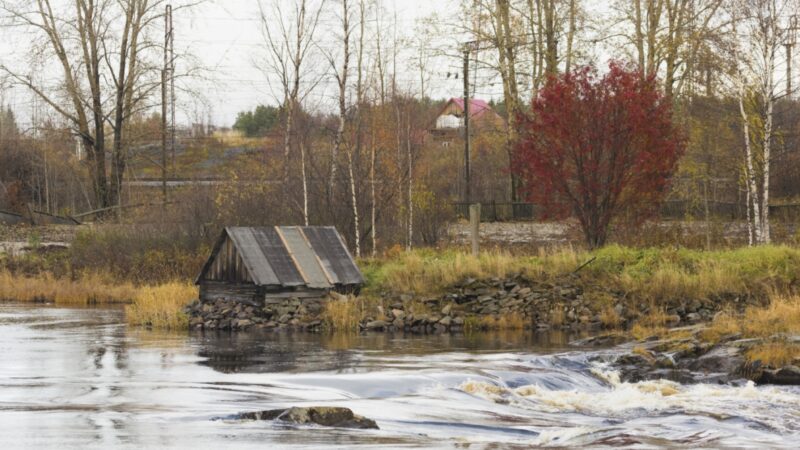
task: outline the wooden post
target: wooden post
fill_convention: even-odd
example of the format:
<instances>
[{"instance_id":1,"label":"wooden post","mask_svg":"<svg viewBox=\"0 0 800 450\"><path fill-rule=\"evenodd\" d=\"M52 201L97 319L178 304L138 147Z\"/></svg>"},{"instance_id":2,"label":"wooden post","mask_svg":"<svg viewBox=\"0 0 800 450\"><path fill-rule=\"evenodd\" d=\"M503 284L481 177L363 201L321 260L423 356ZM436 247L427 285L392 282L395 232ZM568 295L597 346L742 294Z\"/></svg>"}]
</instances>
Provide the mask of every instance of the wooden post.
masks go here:
<instances>
[{"instance_id":1,"label":"wooden post","mask_svg":"<svg viewBox=\"0 0 800 450\"><path fill-rule=\"evenodd\" d=\"M469 206L470 216L470 222L472 255L477 257L479 253L480 225L481 213L481 204L473 204Z\"/></svg>"},{"instance_id":2,"label":"wooden post","mask_svg":"<svg viewBox=\"0 0 800 450\"><path fill-rule=\"evenodd\" d=\"M464 48L464 65L463 69L464 95L463 100L464 104L463 108L464 118L464 151L465 173L465 193L464 201L468 203L472 201L471 196L471 160L470 137L470 107L469 84L469 68L470 48L471 44L467 43Z\"/></svg>"}]
</instances>

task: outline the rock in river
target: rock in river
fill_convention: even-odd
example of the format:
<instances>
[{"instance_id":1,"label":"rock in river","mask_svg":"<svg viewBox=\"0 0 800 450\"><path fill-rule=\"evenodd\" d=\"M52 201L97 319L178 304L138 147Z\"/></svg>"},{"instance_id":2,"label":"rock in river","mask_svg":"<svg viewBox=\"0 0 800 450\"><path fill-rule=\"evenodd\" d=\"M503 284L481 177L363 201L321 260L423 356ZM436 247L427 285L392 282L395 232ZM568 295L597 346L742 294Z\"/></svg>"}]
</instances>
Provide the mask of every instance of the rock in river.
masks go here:
<instances>
[{"instance_id":1,"label":"rock in river","mask_svg":"<svg viewBox=\"0 0 800 450\"><path fill-rule=\"evenodd\" d=\"M292 407L292 408L242 413L225 419L242 420L278 420L289 423L296 424L314 424L329 427L363 429L378 429L377 424L372 420L355 414L349 408L337 407Z\"/></svg>"},{"instance_id":2,"label":"rock in river","mask_svg":"<svg viewBox=\"0 0 800 450\"><path fill-rule=\"evenodd\" d=\"M761 374L755 381L759 384L795 385L800 385L800 370L797 366L789 365L777 370L764 370Z\"/></svg>"}]
</instances>

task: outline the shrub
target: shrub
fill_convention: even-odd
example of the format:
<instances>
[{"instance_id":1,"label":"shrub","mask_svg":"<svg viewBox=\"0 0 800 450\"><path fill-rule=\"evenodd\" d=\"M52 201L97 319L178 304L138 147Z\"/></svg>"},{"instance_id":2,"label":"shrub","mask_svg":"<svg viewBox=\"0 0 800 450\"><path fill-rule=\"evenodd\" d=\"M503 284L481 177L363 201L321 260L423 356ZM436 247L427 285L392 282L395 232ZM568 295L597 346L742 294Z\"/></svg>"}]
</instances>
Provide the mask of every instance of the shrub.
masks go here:
<instances>
[{"instance_id":1,"label":"shrub","mask_svg":"<svg viewBox=\"0 0 800 450\"><path fill-rule=\"evenodd\" d=\"M67 304L84 305L100 303L125 303L131 301L136 293L136 289L131 283L119 283L95 273L85 273L77 280L56 277L49 273L44 273L34 276L15 274L2 270L0 274L0 300L24 302L52 302L58 304Z\"/></svg>"},{"instance_id":2,"label":"shrub","mask_svg":"<svg viewBox=\"0 0 800 450\"><path fill-rule=\"evenodd\" d=\"M69 261L72 269L107 272L119 279L131 281L135 283L152 283L165 282L177 279L188 280L193 279L199 271L209 251L206 243L193 236L174 228L136 226L138 227L113 227L98 231L80 232L69 249Z\"/></svg>"},{"instance_id":3,"label":"shrub","mask_svg":"<svg viewBox=\"0 0 800 450\"><path fill-rule=\"evenodd\" d=\"M341 296L332 296L325 304L322 314L322 318L325 328L336 331L353 332L359 331L359 327L362 320L365 319L369 311L376 301L367 297Z\"/></svg>"},{"instance_id":4,"label":"shrub","mask_svg":"<svg viewBox=\"0 0 800 450\"><path fill-rule=\"evenodd\" d=\"M129 324L164 329L186 329L188 325L188 319L183 310L191 301L197 298L197 288L191 284L178 282L171 282L159 286L139 288L131 304L125 307L126 319Z\"/></svg>"}]
</instances>

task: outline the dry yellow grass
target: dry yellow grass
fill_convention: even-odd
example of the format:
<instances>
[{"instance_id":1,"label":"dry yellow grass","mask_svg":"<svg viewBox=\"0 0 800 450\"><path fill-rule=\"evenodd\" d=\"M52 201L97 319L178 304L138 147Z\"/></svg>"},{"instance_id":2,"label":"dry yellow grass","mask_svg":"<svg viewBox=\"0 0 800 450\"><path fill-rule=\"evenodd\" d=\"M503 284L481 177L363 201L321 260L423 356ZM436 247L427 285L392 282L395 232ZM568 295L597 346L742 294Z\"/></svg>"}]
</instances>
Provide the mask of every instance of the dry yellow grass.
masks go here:
<instances>
[{"instance_id":1,"label":"dry yellow grass","mask_svg":"<svg viewBox=\"0 0 800 450\"><path fill-rule=\"evenodd\" d=\"M655 360L655 359L652 353L645 348L641 346L635 346L632 350L632 354L636 355L641 356L652 362Z\"/></svg>"},{"instance_id":2,"label":"dry yellow grass","mask_svg":"<svg viewBox=\"0 0 800 450\"><path fill-rule=\"evenodd\" d=\"M486 253L476 258L468 254L456 253L452 257L440 258L427 258L415 252L403 254L397 262L402 268L401 270L392 270L387 275L386 282L391 286L399 288L398 290L421 293L430 291L432 288L450 286L468 277L479 278L501 277L509 275L515 271L514 258L503 252Z\"/></svg>"},{"instance_id":3,"label":"dry yellow grass","mask_svg":"<svg viewBox=\"0 0 800 450\"><path fill-rule=\"evenodd\" d=\"M668 325L670 316L661 308L651 304L649 312L639 317L631 329L631 335L637 339L644 339L653 336L663 336L669 333Z\"/></svg>"},{"instance_id":4,"label":"dry yellow grass","mask_svg":"<svg viewBox=\"0 0 800 450\"><path fill-rule=\"evenodd\" d=\"M800 334L800 296L789 297L785 296L774 296L767 307L750 307L741 315L735 315L727 313L718 315L703 335L704 339L711 341L725 335L740 334L748 338L763 338L782 333L791 334Z\"/></svg>"},{"instance_id":5,"label":"dry yellow grass","mask_svg":"<svg viewBox=\"0 0 800 450\"><path fill-rule=\"evenodd\" d=\"M56 278L46 272L35 277L13 275L8 272L0 271L0 300L6 301L29 302L51 302L59 304L84 305L102 303L126 303L132 301L136 294L137 290L131 283L123 282L116 282L107 277L98 274L88 273L84 274L77 280Z\"/></svg>"},{"instance_id":6,"label":"dry yellow grass","mask_svg":"<svg viewBox=\"0 0 800 450\"><path fill-rule=\"evenodd\" d=\"M644 283L641 277L631 273L623 273L618 277L624 290L637 294L640 298L656 301L681 298L694 298L703 299L719 293L732 292L747 293L746 287L741 277L713 262L701 262L695 270L691 271L675 265L670 265L657 268Z\"/></svg>"},{"instance_id":7,"label":"dry yellow grass","mask_svg":"<svg viewBox=\"0 0 800 450\"><path fill-rule=\"evenodd\" d=\"M557 304L551 309L550 320L550 324L557 327L561 326L565 323L566 319L564 311L564 306L561 304Z\"/></svg>"},{"instance_id":8,"label":"dry yellow grass","mask_svg":"<svg viewBox=\"0 0 800 450\"><path fill-rule=\"evenodd\" d=\"M197 288L190 283L173 282L153 287L143 287L138 290L132 304L125 306L126 319L129 324L162 329L184 329L188 327L188 319L183 311L184 307L197 297Z\"/></svg>"},{"instance_id":9,"label":"dry yellow grass","mask_svg":"<svg viewBox=\"0 0 800 450\"><path fill-rule=\"evenodd\" d=\"M700 333L701 338L709 342L718 342L722 337L732 335L740 335L744 338L771 338L777 335L795 335L800 334L800 296L773 296L772 300L767 307L750 307L743 314L739 315L728 313L719 314L708 328ZM753 347L745 354L750 361L760 360L765 364L777 367L791 363L800 357L800 345L789 342L779 337Z\"/></svg>"},{"instance_id":10,"label":"dry yellow grass","mask_svg":"<svg viewBox=\"0 0 800 450\"><path fill-rule=\"evenodd\" d=\"M481 318L481 320L485 327L485 329L494 330L518 330L523 329L525 324L521 314L502 314L495 316L485 316Z\"/></svg>"},{"instance_id":11,"label":"dry yellow grass","mask_svg":"<svg viewBox=\"0 0 800 450\"><path fill-rule=\"evenodd\" d=\"M482 279L507 276L519 273L535 278L567 275L592 258L594 262L582 268L580 274L600 286L612 286L623 291L632 298L659 303L670 300L688 299L713 300L722 295L753 296L765 297L771 290L788 293L800 267L800 249L783 246L764 246L721 251L701 251L684 249L656 248L639 249L613 245L591 252L580 251L570 247L540 251L537 255L521 256L498 250L486 251L477 258L458 250L417 250L409 252L393 251L384 259L361 261L368 284L367 289L424 294L436 294L467 278Z\"/></svg>"},{"instance_id":12,"label":"dry yellow grass","mask_svg":"<svg viewBox=\"0 0 800 450\"><path fill-rule=\"evenodd\" d=\"M755 361L759 360L764 364L774 367L782 367L789 364L797 363L796 361L800 360L800 345L794 343L780 342L770 342L757 345L748 350L746 354L747 358L751 361Z\"/></svg>"},{"instance_id":13,"label":"dry yellow grass","mask_svg":"<svg viewBox=\"0 0 800 450\"><path fill-rule=\"evenodd\" d=\"M343 297L332 298L326 302L322 314L322 319L325 326L328 330L351 332L358 331L360 322L366 317L371 305L376 302L366 297L347 296Z\"/></svg>"},{"instance_id":14,"label":"dry yellow grass","mask_svg":"<svg viewBox=\"0 0 800 450\"><path fill-rule=\"evenodd\" d=\"M622 322L622 318L617 312L612 305L606 305L602 310L600 314L600 320L605 328L616 328L620 326Z\"/></svg>"}]
</instances>

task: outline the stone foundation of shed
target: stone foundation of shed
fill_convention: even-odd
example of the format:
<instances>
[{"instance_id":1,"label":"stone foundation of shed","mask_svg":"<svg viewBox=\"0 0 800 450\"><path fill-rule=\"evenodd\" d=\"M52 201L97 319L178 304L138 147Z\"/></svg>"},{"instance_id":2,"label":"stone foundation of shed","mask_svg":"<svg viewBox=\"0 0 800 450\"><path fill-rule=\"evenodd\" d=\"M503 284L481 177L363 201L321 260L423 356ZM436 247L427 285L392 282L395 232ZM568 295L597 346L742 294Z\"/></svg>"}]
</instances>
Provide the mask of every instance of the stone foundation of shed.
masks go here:
<instances>
[{"instance_id":1,"label":"stone foundation of shed","mask_svg":"<svg viewBox=\"0 0 800 450\"><path fill-rule=\"evenodd\" d=\"M267 297L261 302L244 302L234 299L226 299L220 298L203 302L197 301L187 307L186 312L190 319L190 328L195 329L215 330L278 329L299 329L311 331L319 329L322 323L320 316L323 310L326 299L321 297L297 298L275 298Z\"/></svg>"}]
</instances>

